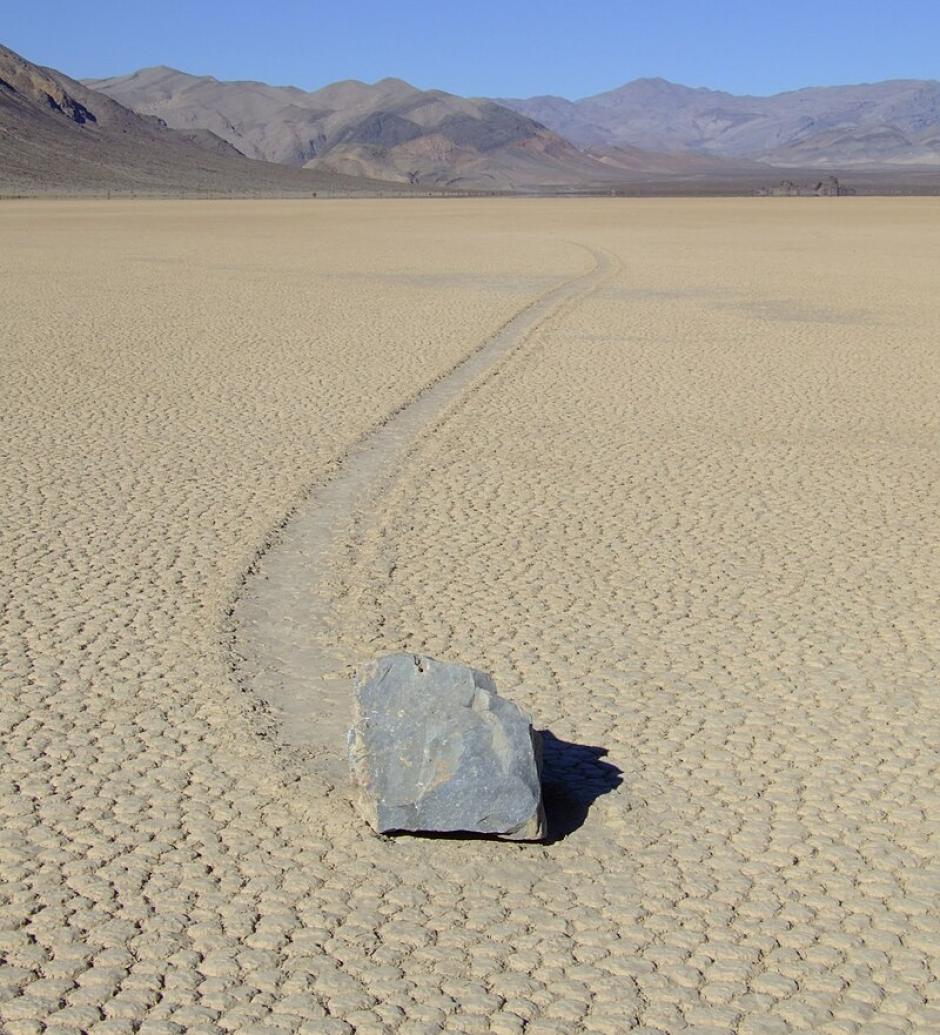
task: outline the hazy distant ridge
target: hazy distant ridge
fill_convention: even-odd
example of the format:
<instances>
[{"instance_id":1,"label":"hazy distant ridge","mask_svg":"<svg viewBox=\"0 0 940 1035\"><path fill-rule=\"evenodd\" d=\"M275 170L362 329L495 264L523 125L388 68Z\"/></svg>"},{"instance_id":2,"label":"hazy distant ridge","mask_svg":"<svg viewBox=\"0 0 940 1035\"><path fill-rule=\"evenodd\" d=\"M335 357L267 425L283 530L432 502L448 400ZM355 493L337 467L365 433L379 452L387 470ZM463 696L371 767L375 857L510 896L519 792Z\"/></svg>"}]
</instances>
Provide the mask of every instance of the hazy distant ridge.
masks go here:
<instances>
[{"instance_id":1,"label":"hazy distant ridge","mask_svg":"<svg viewBox=\"0 0 940 1035\"><path fill-rule=\"evenodd\" d=\"M705 88L691 88L659 79L639 79L618 88L576 101L554 96L499 100L502 104L539 121L582 148L601 149L629 146L671 151L689 151L763 161L779 166L924 165L940 164L940 82L933 80L897 80L871 84L808 88L765 97L735 95Z\"/></svg>"}]
</instances>

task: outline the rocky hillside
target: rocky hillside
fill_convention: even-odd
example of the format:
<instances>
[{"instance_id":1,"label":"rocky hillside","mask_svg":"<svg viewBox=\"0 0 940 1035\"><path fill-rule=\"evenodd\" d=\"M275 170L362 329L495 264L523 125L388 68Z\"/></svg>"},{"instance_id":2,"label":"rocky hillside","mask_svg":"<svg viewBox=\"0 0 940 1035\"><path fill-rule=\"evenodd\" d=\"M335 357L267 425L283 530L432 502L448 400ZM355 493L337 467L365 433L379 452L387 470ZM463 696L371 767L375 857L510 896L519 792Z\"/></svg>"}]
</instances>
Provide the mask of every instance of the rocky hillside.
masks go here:
<instances>
[{"instance_id":1,"label":"rocky hillside","mask_svg":"<svg viewBox=\"0 0 940 1035\"><path fill-rule=\"evenodd\" d=\"M315 192L349 193L376 189L376 185L335 175L294 169L247 159L227 142L204 128L176 132L155 118L143 116L55 70L38 66L0 45L0 194L125 192L155 194L262 194L309 195Z\"/></svg>"}]
</instances>

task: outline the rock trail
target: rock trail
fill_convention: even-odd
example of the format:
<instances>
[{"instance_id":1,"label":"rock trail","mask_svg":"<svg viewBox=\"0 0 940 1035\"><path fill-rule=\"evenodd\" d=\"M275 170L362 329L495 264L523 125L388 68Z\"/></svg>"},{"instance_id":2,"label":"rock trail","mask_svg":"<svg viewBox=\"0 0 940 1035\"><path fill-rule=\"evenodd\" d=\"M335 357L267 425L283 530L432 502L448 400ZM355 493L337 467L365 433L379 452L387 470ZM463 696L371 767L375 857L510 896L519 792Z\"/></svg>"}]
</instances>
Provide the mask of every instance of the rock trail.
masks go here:
<instances>
[{"instance_id":1,"label":"rock trail","mask_svg":"<svg viewBox=\"0 0 940 1035\"><path fill-rule=\"evenodd\" d=\"M381 508L383 494L418 441L453 407L461 405L469 392L553 318L570 309L607 281L618 267L617 259L604 250L582 246L592 258L593 268L550 289L515 315L493 336L347 452L331 478L317 486L293 514L249 574L235 604L229 629L235 679L271 707L281 743L298 750L308 773L322 775L325 788L334 788L346 781L345 735L352 715L348 667L336 645L336 608L345 556L354 546L358 528ZM423 490L419 480L412 488L417 495Z\"/></svg>"}]
</instances>

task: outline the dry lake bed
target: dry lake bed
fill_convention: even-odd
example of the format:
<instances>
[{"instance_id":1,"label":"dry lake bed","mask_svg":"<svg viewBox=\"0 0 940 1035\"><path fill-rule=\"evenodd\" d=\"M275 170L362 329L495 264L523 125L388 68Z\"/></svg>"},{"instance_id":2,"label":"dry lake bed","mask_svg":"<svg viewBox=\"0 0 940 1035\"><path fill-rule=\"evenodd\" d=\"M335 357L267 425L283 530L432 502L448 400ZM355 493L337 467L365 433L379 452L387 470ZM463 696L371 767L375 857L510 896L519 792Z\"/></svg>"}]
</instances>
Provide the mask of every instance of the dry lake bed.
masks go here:
<instances>
[{"instance_id":1,"label":"dry lake bed","mask_svg":"<svg viewBox=\"0 0 940 1035\"><path fill-rule=\"evenodd\" d=\"M26 1033L477 1033L922 1033L940 1030L940 206L932 199L711 199L707 200L45 201L0 203L0 656L3 769L0 773L0 1029ZM374 836L353 811L344 768L350 673L365 659L393 650L417 651L490 670L503 694L527 709L545 736L550 836L544 844Z\"/></svg>"}]
</instances>

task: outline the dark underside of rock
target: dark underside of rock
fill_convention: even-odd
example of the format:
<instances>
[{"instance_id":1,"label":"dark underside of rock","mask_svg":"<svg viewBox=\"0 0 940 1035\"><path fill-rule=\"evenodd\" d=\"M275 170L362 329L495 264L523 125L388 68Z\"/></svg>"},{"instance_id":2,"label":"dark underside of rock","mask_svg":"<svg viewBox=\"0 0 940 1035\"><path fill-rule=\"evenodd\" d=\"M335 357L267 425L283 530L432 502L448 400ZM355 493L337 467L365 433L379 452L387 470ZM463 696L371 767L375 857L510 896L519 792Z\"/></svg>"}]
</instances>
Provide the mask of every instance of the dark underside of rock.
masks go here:
<instances>
[{"instance_id":1,"label":"dark underside of rock","mask_svg":"<svg viewBox=\"0 0 940 1035\"><path fill-rule=\"evenodd\" d=\"M349 753L352 778L357 790L357 807L369 824L378 832L480 833L516 840L540 840L546 833L541 794L541 742L529 719L514 703L499 697L489 675L460 664L441 662L422 655L397 654L385 656L372 663L356 680L354 723L349 735Z\"/></svg>"}]
</instances>

